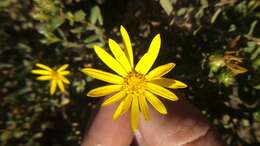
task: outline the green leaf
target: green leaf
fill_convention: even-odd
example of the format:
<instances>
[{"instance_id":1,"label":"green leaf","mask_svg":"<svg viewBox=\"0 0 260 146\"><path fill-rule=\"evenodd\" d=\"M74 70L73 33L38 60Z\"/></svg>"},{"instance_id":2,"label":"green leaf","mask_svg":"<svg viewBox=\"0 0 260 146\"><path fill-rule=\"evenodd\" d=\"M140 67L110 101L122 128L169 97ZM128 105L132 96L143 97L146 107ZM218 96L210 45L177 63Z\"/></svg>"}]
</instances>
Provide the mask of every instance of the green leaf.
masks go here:
<instances>
[{"instance_id":1,"label":"green leaf","mask_svg":"<svg viewBox=\"0 0 260 146\"><path fill-rule=\"evenodd\" d=\"M76 12L74 16L75 16L75 21L78 22L84 22L85 20L86 15L84 11L80 10Z\"/></svg>"},{"instance_id":2,"label":"green leaf","mask_svg":"<svg viewBox=\"0 0 260 146\"><path fill-rule=\"evenodd\" d=\"M89 20L90 18L90 22L93 24L96 24L98 21L100 25L103 25L103 18L99 7L98 6L94 6L91 10L91 14Z\"/></svg>"},{"instance_id":3,"label":"green leaf","mask_svg":"<svg viewBox=\"0 0 260 146\"><path fill-rule=\"evenodd\" d=\"M244 51L248 53L252 53L254 50L256 46L256 43L254 42L247 42L247 47L244 48Z\"/></svg>"},{"instance_id":4,"label":"green leaf","mask_svg":"<svg viewBox=\"0 0 260 146\"><path fill-rule=\"evenodd\" d=\"M15 138L21 138L24 134L24 132L18 130L14 132L13 135Z\"/></svg>"},{"instance_id":5,"label":"green leaf","mask_svg":"<svg viewBox=\"0 0 260 146\"><path fill-rule=\"evenodd\" d=\"M32 48L28 45L24 43L20 43L18 44L19 48L20 48L26 52L26 53L30 53L32 50Z\"/></svg>"},{"instance_id":6,"label":"green leaf","mask_svg":"<svg viewBox=\"0 0 260 146\"><path fill-rule=\"evenodd\" d=\"M70 30L70 32L77 34L79 34L83 32L84 30L84 28L80 26L81 27L76 27Z\"/></svg>"},{"instance_id":7,"label":"green leaf","mask_svg":"<svg viewBox=\"0 0 260 146\"><path fill-rule=\"evenodd\" d=\"M253 113L253 118L254 116L255 121L260 122L260 110L257 111Z\"/></svg>"},{"instance_id":8,"label":"green leaf","mask_svg":"<svg viewBox=\"0 0 260 146\"><path fill-rule=\"evenodd\" d=\"M256 47L256 42L252 41L248 42L247 43L248 46L253 48Z\"/></svg>"},{"instance_id":9,"label":"green leaf","mask_svg":"<svg viewBox=\"0 0 260 146\"><path fill-rule=\"evenodd\" d=\"M187 13L187 8L180 8L177 12L177 16L181 16L185 15L186 11Z\"/></svg>"},{"instance_id":10,"label":"green leaf","mask_svg":"<svg viewBox=\"0 0 260 146\"><path fill-rule=\"evenodd\" d=\"M33 138L37 139L42 138L43 134L42 132L39 132L35 134L34 133Z\"/></svg>"},{"instance_id":11,"label":"green leaf","mask_svg":"<svg viewBox=\"0 0 260 146\"><path fill-rule=\"evenodd\" d=\"M222 11L222 9L221 8L217 9L217 10L213 15L211 19L211 24L213 24L215 22L219 15Z\"/></svg>"},{"instance_id":12,"label":"green leaf","mask_svg":"<svg viewBox=\"0 0 260 146\"><path fill-rule=\"evenodd\" d=\"M49 19L48 15L42 13L36 12L32 13L31 12L31 16L33 17L33 19L41 21L47 21Z\"/></svg>"},{"instance_id":13,"label":"green leaf","mask_svg":"<svg viewBox=\"0 0 260 146\"><path fill-rule=\"evenodd\" d=\"M173 10L173 8L172 3L168 0L160 0L160 4L164 10L167 14L168 15L170 15Z\"/></svg>"},{"instance_id":14,"label":"green leaf","mask_svg":"<svg viewBox=\"0 0 260 146\"><path fill-rule=\"evenodd\" d=\"M3 8L7 7L11 5L13 1L9 0L4 0L6 1L1 0L3 1L0 1L0 9Z\"/></svg>"},{"instance_id":15,"label":"green leaf","mask_svg":"<svg viewBox=\"0 0 260 146\"><path fill-rule=\"evenodd\" d=\"M103 43L93 42L94 43L90 43L85 46L88 48L92 48L96 45L101 46L101 48L104 44Z\"/></svg>"},{"instance_id":16,"label":"green leaf","mask_svg":"<svg viewBox=\"0 0 260 146\"><path fill-rule=\"evenodd\" d=\"M252 60L256 59L259 55L260 57L260 47L259 47L256 49L255 50L252 54L250 58Z\"/></svg>"},{"instance_id":17,"label":"green leaf","mask_svg":"<svg viewBox=\"0 0 260 146\"><path fill-rule=\"evenodd\" d=\"M234 74L228 71L223 71L218 75L217 79L218 78L219 83L222 83L227 87L234 84L236 80L235 81Z\"/></svg>"},{"instance_id":18,"label":"green leaf","mask_svg":"<svg viewBox=\"0 0 260 146\"><path fill-rule=\"evenodd\" d=\"M229 26L229 28L228 32L232 32L236 31L237 28L236 25L232 24Z\"/></svg>"},{"instance_id":19,"label":"green leaf","mask_svg":"<svg viewBox=\"0 0 260 146\"><path fill-rule=\"evenodd\" d=\"M88 37L83 41L86 43L90 43L95 41L99 39L100 37L100 35L92 35Z\"/></svg>"},{"instance_id":20,"label":"green leaf","mask_svg":"<svg viewBox=\"0 0 260 146\"><path fill-rule=\"evenodd\" d=\"M50 24L49 27L51 28L48 28L52 31L56 30L58 28L63 24L65 20L64 17L58 16L55 18L51 19L50 23L48 24Z\"/></svg>"},{"instance_id":21,"label":"green leaf","mask_svg":"<svg viewBox=\"0 0 260 146\"><path fill-rule=\"evenodd\" d=\"M45 36L45 38L40 41L44 44L51 44L61 41L55 34L50 32L51 33L44 34Z\"/></svg>"},{"instance_id":22,"label":"green leaf","mask_svg":"<svg viewBox=\"0 0 260 146\"><path fill-rule=\"evenodd\" d=\"M204 7L208 7L208 0L200 0L201 5Z\"/></svg>"},{"instance_id":23,"label":"green leaf","mask_svg":"<svg viewBox=\"0 0 260 146\"><path fill-rule=\"evenodd\" d=\"M4 130L6 131L1 132L0 138L2 142L4 142L8 141L11 137L11 132L8 131L8 130Z\"/></svg>"},{"instance_id":24,"label":"green leaf","mask_svg":"<svg viewBox=\"0 0 260 146\"><path fill-rule=\"evenodd\" d=\"M252 66L254 69L259 70L260 70L260 57L258 58L257 59L253 61Z\"/></svg>"},{"instance_id":25,"label":"green leaf","mask_svg":"<svg viewBox=\"0 0 260 146\"><path fill-rule=\"evenodd\" d=\"M250 37L253 33L258 22L258 20L256 20L252 22L250 28L250 29L247 35L250 35Z\"/></svg>"},{"instance_id":26,"label":"green leaf","mask_svg":"<svg viewBox=\"0 0 260 146\"><path fill-rule=\"evenodd\" d=\"M66 18L69 22L69 23L72 27L74 24L74 16L71 12L67 12L66 14Z\"/></svg>"},{"instance_id":27,"label":"green leaf","mask_svg":"<svg viewBox=\"0 0 260 146\"><path fill-rule=\"evenodd\" d=\"M253 87L256 88L254 89L260 90L260 84L257 85Z\"/></svg>"}]
</instances>

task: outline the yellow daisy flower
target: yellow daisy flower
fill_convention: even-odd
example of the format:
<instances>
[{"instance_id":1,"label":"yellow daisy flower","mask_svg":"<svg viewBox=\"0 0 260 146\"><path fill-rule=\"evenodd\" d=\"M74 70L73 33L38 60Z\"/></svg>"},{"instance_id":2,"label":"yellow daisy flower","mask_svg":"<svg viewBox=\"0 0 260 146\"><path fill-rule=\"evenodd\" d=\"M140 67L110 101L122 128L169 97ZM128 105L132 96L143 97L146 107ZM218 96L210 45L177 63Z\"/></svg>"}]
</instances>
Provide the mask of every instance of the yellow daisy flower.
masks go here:
<instances>
[{"instance_id":1,"label":"yellow daisy flower","mask_svg":"<svg viewBox=\"0 0 260 146\"><path fill-rule=\"evenodd\" d=\"M111 84L104 86L96 88L88 92L87 96L94 97L107 96L105 95L114 94L102 103L102 106L106 106L116 102L121 101L113 115L114 120L123 114L131 107L131 127L133 131L138 130L138 117L140 110L143 114L145 120L149 120L148 102L159 112L162 114L167 114L167 111L164 105L157 97L158 96L165 98L169 100L174 101L178 100L177 96L166 88L176 89L177 88L183 88L187 87L187 85L179 81L172 79L161 77L174 68L175 64L173 63L169 63L158 67L150 71L150 70L156 59L158 55L160 49L161 43L161 39L159 33L154 37L151 43L147 53L146 52L134 68L134 63L133 52L131 42L129 36L127 32L123 26L121 26L120 31L124 42L125 48L122 50L119 44L113 40L109 38L109 47L114 57L110 55L103 49L97 46L94 46L94 50L98 57L111 69L118 74L118 75L91 68L85 68L81 71L93 78L104 81Z\"/></svg>"},{"instance_id":2,"label":"yellow daisy flower","mask_svg":"<svg viewBox=\"0 0 260 146\"><path fill-rule=\"evenodd\" d=\"M70 81L64 76L66 76L70 74L70 71L66 70L69 65L67 64L65 64L60 67L56 70L52 69L49 67L43 64L38 63L35 65L41 69L35 69L31 71L34 74L41 75L35 79L42 81L50 80L51 82L50 90L50 94L53 95L55 93L57 84L61 92L64 92L65 90L64 83L66 84L70 84Z\"/></svg>"}]
</instances>

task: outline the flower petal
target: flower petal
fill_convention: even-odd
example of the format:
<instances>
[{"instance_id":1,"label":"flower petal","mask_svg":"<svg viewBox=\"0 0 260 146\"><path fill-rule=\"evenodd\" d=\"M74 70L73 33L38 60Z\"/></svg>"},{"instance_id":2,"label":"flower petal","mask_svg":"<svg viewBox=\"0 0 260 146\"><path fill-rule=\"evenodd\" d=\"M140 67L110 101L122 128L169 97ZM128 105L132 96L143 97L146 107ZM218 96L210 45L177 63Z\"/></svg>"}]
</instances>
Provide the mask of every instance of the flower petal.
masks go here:
<instances>
[{"instance_id":1,"label":"flower petal","mask_svg":"<svg viewBox=\"0 0 260 146\"><path fill-rule=\"evenodd\" d=\"M122 114L126 112L127 112L131 105L133 97L128 95L124 100L124 108L123 106Z\"/></svg>"},{"instance_id":2,"label":"flower petal","mask_svg":"<svg viewBox=\"0 0 260 146\"><path fill-rule=\"evenodd\" d=\"M186 88L187 86L186 84L180 81L174 79L164 78L159 78L157 79L151 80L150 82L163 86L163 87L175 89L182 88Z\"/></svg>"},{"instance_id":3,"label":"flower petal","mask_svg":"<svg viewBox=\"0 0 260 146\"><path fill-rule=\"evenodd\" d=\"M128 59L125 54L120 47L119 44L117 44L114 40L110 39L109 40L109 45L110 49L112 52L114 56L117 60L124 68L127 72L130 72L132 69Z\"/></svg>"},{"instance_id":4,"label":"flower petal","mask_svg":"<svg viewBox=\"0 0 260 146\"><path fill-rule=\"evenodd\" d=\"M167 63L169 64L165 64L158 67L154 69L150 72L149 72L147 76L146 77L145 75L146 79L151 80L149 79L157 78L161 77L166 74L174 68L175 64L173 63Z\"/></svg>"},{"instance_id":5,"label":"flower petal","mask_svg":"<svg viewBox=\"0 0 260 146\"><path fill-rule=\"evenodd\" d=\"M115 120L126 112L127 112L130 107L132 101L132 97L131 96L127 96L127 97L123 99L123 100L117 108L114 114L113 115L113 120Z\"/></svg>"},{"instance_id":6,"label":"flower petal","mask_svg":"<svg viewBox=\"0 0 260 146\"><path fill-rule=\"evenodd\" d=\"M118 106L115 111L112 117L113 120L115 120L119 118L122 114L123 107L124 105L124 101L122 101Z\"/></svg>"},{"instance_id":7,"label":"flower petal","mask_svg":"<svg viewBox=\"0 0 260 146\"><path fill-rule=\"evenodd\" d=\"M51 81L50 94L53 95L56 89L57 83L57 79L56 81L55 79Z\"/></svg>"},{"instance_id":8,"label":"flower petal","mask_svg":"<svg viewBox=\"0 0 260 146\"><path fill-rule=\"evenodd\" d=\"M110 55L103 49L97 46L94 46L94 49L98 57L111 69L117 73L122 76L126 76L127 74L126 70L123 68L121 64Z\"/></svg>"},{"instance_id":9,"label":"flower petal","mask_svg":"<svg viewBox=\"0 0 260 146\"><path fill-rule=\"evenodd\" d=\"M53 79L52 78L52 76L46 75L42 76L40 76L35 79L42 81L49 80Z\"/></svg>"},{"instance_id":10,"label":"flower petal","mask_svg":"<svg viewBox=\"0 0 260 146\"><path fill-rule=\"evenodd\" d=\"M138 128L138 122L139 108L138 101L138 97L133 97L133 99L131 109L131 127L134 133Z\"/></svg>"},{"instance_id":11,"label":"flower petal","mask_svg":"<svg viewBox=\"0 0 260 146\"><path fill-rule=\"evenodd\" d=\"M58 73L61 75L65 76L70 74L70 71L59 71Z\"/></svg>"},{"instance_id":12,"label":"flower petal","mask_svg":"<svg viewBox=\"0 0 260 146\"><path fill-rule=\"evenodd\" d=\"M93 78L97 78L96 79L111 83L117 84L121 84L125 81L124 80L122 77L115 75L111 73L105 72L100 70L89 68L86 68L82 69L82 71L83 72Z\"/></svg>"},{"instance_id":13,"label":"flower petal","mask_svg":"<svg viewBox=\"0 0 260 146\"><path fill-rule=\"evenodd\" d=\"M102 106L106 106L116 102L123 98L125 96L126 92L125 91L121 91L117 93L112 96L104 101L102 104Z\"/></svg>"},{"instance_id":14,"label":"flower petal","mask_svg":"<svg viewBox=\"0 0 260 146\"><path fill-rule=\"evenodd\" d=\"M64 71L66 69L68 69L66 68L70 65L69 64L65 64L63 65L59 68L56 70L59 72Z\"/></svg>"},{"instance_id":15,"label":"flower petal","mask_svg":"<svg viewBox=\"0 0 260 146\"><path fill-rule=\"evenodd\" d=\"M66 91L65 90L62 80L57 80L57 82L58 86L61 91L62 92Z\"/></svg>"},{"instance_id":16,"label":"flower petal","mask_svg":"<svg viewBox=\"0 0 260 146\"><path fill-rule=\"evenodd\" d=\"M162 114L167 114L167 110L163 103L154 95L151 93L147 91L146 90L144 94L146 98L149 102L150 102L155 109Z\"/></svg>"},{"instance_id":17,"label":"flower petal","mask_svg":"<svg viewBox=\"0 0 260 146\"><path fill-rule=\"evenodd\" d=\"M36 70L32 70L31 73L35 74L44 75L50 75L52 73L50 71L38 69L34 69Z\"/></svg>"},{"instance_id":18,"label":"flower petal","mask_svg":"<svg viewBox=\"0 0 260 146\"><path fill-rule=\"evenodd\" d=\"M140 109L144 116L145 121L146 120L149 120L149 114L148 110L149 108L146 100L144 96L139 96L139 103Z\"/></svg>"},{"instance_id":19,"label":"flower petal","mask_svg":"<svg viewBox=\"0 0 260 146\"><path fill-rule=\"evenodd\" d=\"M107 95L118 91L121 90L122 86L123 85L106 85L108 86L104 86L93 89L87 93L87 96L94 97L106 96Z\"/></svg>"},{"instance_id":20,"label":"flower petal","mask_svg":"<svg viewBox=\"0 0 260 146\"><path fill-rule=\"evenodd\" d=\"M175 101L179 99L178 98L175 94L168 90L169 89L163 88L163 87L153 83L147 83L146 86L149 91L153 93L169 100Z\"/></svg>"},{"instance_id":21,"label":"flower petal","mask_svg":"<svg viewBox=\"0 0 260 146\"><path fill-rule=\"evenodd\" d=\"M51 71L53 70L49 67L43 64L37 63L36 66L43 69L50 71Z\"/></svg>"},{"instance_id":22,"label":"flower petal","mask_svg":"<svg viewBox=\"0 0 260 146\"><path fill-rule=\"evenodd\" d=\"M141 59L137 64L135 70L140 73L144 75L148 72L154 63L159 53L160 48L161 44L161 39L159 34L157 34L153 39L148 50L148 51Z\"/></svg>"},{"instance_id":23,"label":"flower petal","mask_svg":"<svg viewBox=\"0 0 260 146\"><path fill-rule=\"evenodd\" d=\"M130 38L125 28L121 25L120 28L121 35L123 39L125 47L124 51L129 61L132 68L134 67L134 65L133 52L131 43Z\"/></svg>"},{"instance_id":24,"label":"flower petal","mask_svg":"<svg viewBox=\"0 0 260 146\"><path fill-rule=\"evenodd\" d=\"M148 65L149 67L150 61L149 63L151 56L151 55L147 53L145 53L138 62L136 66L135 67L135 71L136 71L144 75L145 75L145 71L143 70L147 70Z\"/></svg>"},{"instance_id":25,"label":"flower petal","mask_svg":"<svg viewBox=\"0 0 260 146\"><path fill-rule=\"evenodd\" d=\"M62 76L60 76L61 80L66 84L70 84L70 81L66 78Z\"/></svg>"}]
</instances>

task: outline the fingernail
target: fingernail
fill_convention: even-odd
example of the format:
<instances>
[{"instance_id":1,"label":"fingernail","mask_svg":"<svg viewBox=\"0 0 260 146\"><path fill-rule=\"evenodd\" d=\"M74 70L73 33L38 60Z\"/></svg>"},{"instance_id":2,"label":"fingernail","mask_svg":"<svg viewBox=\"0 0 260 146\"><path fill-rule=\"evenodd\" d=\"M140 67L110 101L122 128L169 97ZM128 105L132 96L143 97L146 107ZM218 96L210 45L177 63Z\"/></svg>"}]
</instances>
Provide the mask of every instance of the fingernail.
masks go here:
<instances>
[{"instance_id":1,"label":"fingernail","mask_svg":"<svg viewBox=\"0 0 260 146\"><path fill-rule=\"evenodd\" d=\"M134 134L137 142L139 145L140 146L146 146L146 144L142 135L140 131L138 129Z\"/></svg>"}]
</instances>

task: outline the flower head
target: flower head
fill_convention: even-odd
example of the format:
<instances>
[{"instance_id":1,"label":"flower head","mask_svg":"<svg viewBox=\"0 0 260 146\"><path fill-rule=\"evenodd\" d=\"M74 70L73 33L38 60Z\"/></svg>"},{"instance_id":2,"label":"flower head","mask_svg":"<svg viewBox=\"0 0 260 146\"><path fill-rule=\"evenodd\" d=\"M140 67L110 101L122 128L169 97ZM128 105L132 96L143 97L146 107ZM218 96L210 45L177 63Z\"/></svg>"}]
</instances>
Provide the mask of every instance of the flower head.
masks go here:
<instances>
[{"instance_id":1,"label":"flower head","mask_svg":"<svg viewBox=\"0 0 260 146\"><path fill-rule=\"evenodd\" d=\"M70 82L65 76L69 75L70 73L70 71L66 70L69 65L67 64L65 64L57 69L57 70L52 69L49 67L43 64L38 63L35 65L41 69L35 69L31 71L34 74L41 75L35 79L42 81L50 80L51 81L50 94L52 95L55 93L57 85L61 91L62 92L66 91L63 83L68 84L70 84Z\"/></svg>"},{"instance_id":2,"label":"flower head","mask_svg":"<svg viewBox=\"0 0 260 146\"><path fill-rule=\"evenodd\" d=\"M223 53L225 54L215 54L210 56L209 59L209 65L211 69L212 72L216 72L221 68L225 67L227 68L235 75L241 74L247 72L247 69L241 66L240 64L243 63L243 59L242 58L237 56L237 52L231 51L227 51Z\"/></svg>"},{"instance_id":3,"label":"flower head","mask_svg":"<svg viewBox=\"0 0 260 146\"><path fill-rule=\"evenodd\" d=\"M116 110L113 116L113 119L116 119L123 114L128 111L129 107L131 110L131 127L133 131L138 130L138 122L139 112L142 112L145 120L149 120L148 102L159 112L162 114L167 114L167 111L163 103L159 100L157 96L165 98L169 100L174 101L178 100L177 96L166 88L176 89L177 88L183 88L188 87L183 83L174 79L164 78L163 76L171 70L176 65L173 63L169 63L158 67L150 71L150 70L156 59L158 55L160 49L161 43L161 39L158 33L153 39L148 50L135 66L134 65L134 60L132 46L127 32L123 26L121 26L120 31L124 42L124 46L123 50L118 43L111 39L109 39L109 47L113 55L113 57L110 55L103 49L97 46L94 46L94 50L99 58L111 69L119 75L91 68L85 68L81 71L92 77L109 83L109 85L104 86L96 88L88 92L87 96L94 97L98 97L105 96L111 94L112 96L105 100L102 104L102 106L106 106L116 102L121 101Z\"/></svg>"}]
</instances>

